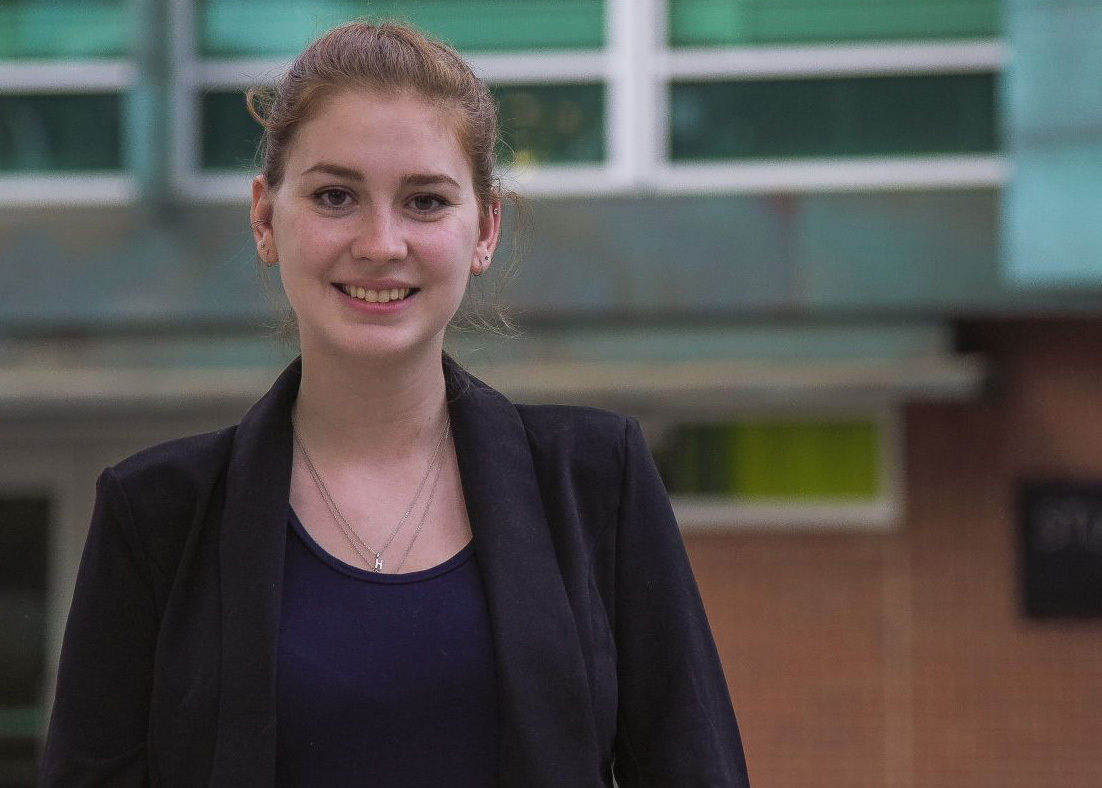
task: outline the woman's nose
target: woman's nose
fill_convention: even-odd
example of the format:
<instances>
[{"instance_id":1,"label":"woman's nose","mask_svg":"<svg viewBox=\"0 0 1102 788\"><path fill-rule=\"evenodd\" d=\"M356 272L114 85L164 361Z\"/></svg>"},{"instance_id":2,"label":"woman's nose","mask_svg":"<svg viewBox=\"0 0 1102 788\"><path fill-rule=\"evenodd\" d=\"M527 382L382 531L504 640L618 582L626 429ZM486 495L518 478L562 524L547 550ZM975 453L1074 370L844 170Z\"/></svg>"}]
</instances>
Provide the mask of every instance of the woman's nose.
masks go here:
<instances>
[{"instance_id":1,"label":"woman's nose","mask_svg":"<svg viewBox=\"0 0 1102 788\"><path fill-rule=\"evenodd\" d=\"M353 244L352 253L355 258L376 263L384 263L389 261L403 259L406 255L407 248L399 218L394 216L388 210L376 210L367 215L359 227Z\"/></svg>"}]
</instances>

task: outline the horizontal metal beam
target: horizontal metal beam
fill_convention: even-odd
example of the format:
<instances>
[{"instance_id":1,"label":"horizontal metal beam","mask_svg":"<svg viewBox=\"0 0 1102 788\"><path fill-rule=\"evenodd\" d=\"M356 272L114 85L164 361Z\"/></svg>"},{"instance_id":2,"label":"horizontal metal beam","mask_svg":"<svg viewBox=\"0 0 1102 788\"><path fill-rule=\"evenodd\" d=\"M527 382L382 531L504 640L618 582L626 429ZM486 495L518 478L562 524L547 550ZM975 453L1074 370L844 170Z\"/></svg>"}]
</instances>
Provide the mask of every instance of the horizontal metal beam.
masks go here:
<instances>
[{"instance_id":1,"label":"horizontal metal beam","mask_svg":"<svg viewBox=\"0 0 1102 788\"><path fill-rule=\"evenodd\" d=\"M473 367L474 372L517 401L574 403L607 407L635 414L673 419L710 413L720 414L750 407L777 409L795 407L876 404L914 400L956 400L976 397L985 377L985 364L976 357L938 357L906 360L862 362L817 362L778 364L743 362L622 363L516 363ZM245 404L258 398L273 381L276 370L268 368L216 369L177 368L29 367L19 365L0 368L0 415L52 412L63 418L86 411L132 409L144 411Z\"/></svg>"}]
</instances>

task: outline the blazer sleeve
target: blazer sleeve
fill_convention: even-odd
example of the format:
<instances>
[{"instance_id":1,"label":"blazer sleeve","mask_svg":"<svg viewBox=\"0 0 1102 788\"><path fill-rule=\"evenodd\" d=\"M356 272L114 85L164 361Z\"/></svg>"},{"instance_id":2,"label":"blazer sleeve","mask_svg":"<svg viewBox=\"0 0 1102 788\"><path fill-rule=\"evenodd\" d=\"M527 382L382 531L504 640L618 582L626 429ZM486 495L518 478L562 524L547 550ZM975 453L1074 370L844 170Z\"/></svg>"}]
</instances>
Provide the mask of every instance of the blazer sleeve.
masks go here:
<instances>
[{"instance_id":1,"label":"blazer sleeve","mask_svg":"<svg viewBox=\"0 0 1102 788\"><path fill-rule=\"evenodd\" d=\"M125 492L110 468L97 481L95 507L78 574L75 593L64 636L54 702L39 778L40 788L108 786L123 788L148 785L146 748L154 655L159 622L150 565L138 536Z\"/></svg>"},{"instance_id":2,"label":"blazer sleeve","mask_svg":"<svg viewBox=\"0 0 1102 788\"><path fill-rule=\"evenodd\" d=\"M630 419L626 427L622 484L616 536L615 621L619 699L619 712L613 770L621 788L704 788L746 788L749 784L741 741L722 668L667 494L636 421Z\"/></svg>"}]
</instances>

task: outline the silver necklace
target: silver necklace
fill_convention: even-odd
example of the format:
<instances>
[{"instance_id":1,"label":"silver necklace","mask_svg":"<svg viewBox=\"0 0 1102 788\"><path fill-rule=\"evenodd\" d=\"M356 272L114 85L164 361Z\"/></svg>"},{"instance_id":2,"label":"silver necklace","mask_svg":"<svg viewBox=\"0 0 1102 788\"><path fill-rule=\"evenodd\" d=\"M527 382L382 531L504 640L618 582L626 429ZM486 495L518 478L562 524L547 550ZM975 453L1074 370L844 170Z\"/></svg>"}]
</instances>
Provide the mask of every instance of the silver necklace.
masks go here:
<instances>
[{"instance_id":1,"label":"silver necklace","mask_svg":"<svg viewBox=\"0 0 1102 788\"><path fill-rule=\"evenodd\" d=\"M308 470L331 517L336 523L353 549L368 566L378 573L384 570L383 555L396 537L417 503L430 476L433 480L425 506L416 529L394 572L402 568L423 528L433 500L442 469L441 460L443 448L450 433L450 421L446 421L428 466L411 501L381 547L377 550L367 545L340 511L311 458L298 432L296 423L292 419L292 434L296 445L302 455Z\"/></svg>"}]
</instances>

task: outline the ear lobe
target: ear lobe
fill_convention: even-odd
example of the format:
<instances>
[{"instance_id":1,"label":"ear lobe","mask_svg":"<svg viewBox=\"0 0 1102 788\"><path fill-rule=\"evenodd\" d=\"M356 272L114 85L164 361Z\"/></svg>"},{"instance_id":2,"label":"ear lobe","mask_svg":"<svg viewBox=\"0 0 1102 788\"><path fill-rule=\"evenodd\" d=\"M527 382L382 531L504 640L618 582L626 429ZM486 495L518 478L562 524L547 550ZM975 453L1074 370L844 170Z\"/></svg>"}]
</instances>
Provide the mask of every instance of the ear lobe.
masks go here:
<instances>
[{"instance_id":1,"label":"ear lobe","mask_svg":"<svg viewBox=\"0 0 1102 788\"><path fill-rule=\"evenodd\" d=\"M270 193L270 189L264 176L260 174L253 179L251 193L251 203L250 220L258 255L269 266L276 264L278 260L278 255L271 226L272 207Z\"/></svg>"},{"instance_id":2,"label":"ear lobe","mask_svg":"<svg viewBox=\"0 0 1102 788\"><path fill-rule=\"evenodd\" d=\"M493 254L499 240L501 228L501 200L494 198L486 207L480 218L480 236L476 251L477 259L482 261L483 270L489 266L489 259Z\"/></svg>"}]
</instances>

